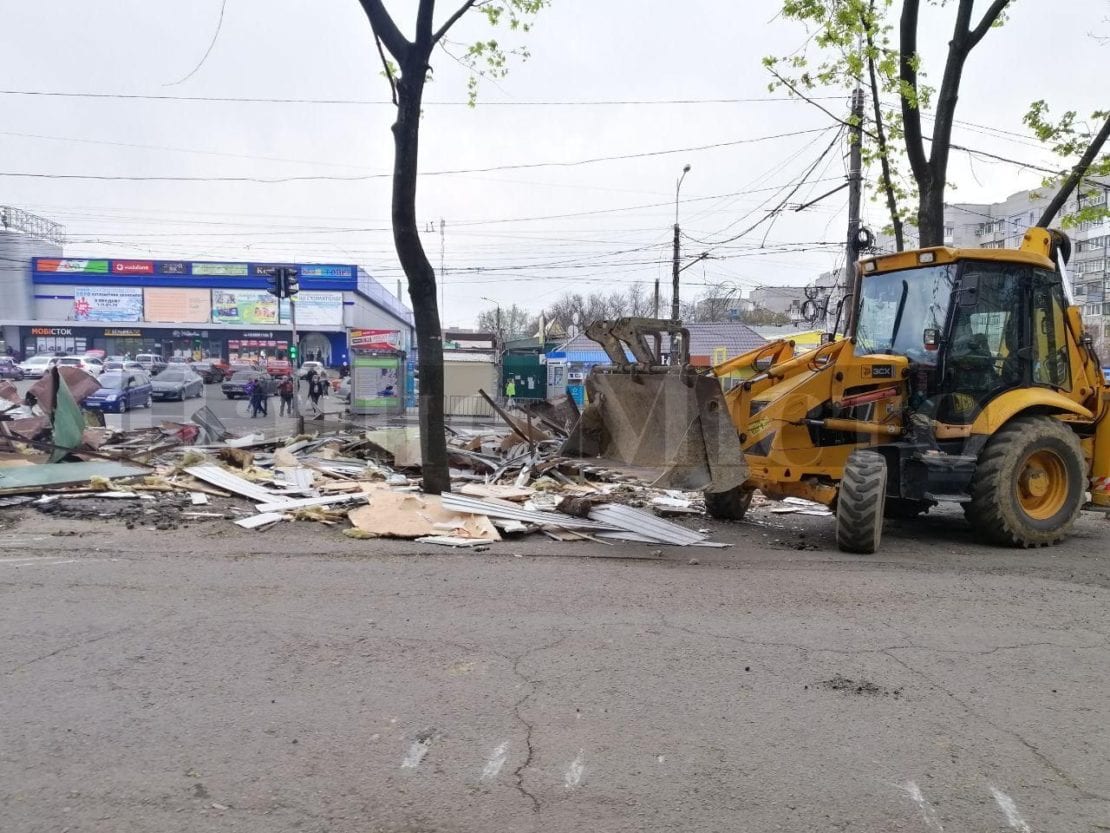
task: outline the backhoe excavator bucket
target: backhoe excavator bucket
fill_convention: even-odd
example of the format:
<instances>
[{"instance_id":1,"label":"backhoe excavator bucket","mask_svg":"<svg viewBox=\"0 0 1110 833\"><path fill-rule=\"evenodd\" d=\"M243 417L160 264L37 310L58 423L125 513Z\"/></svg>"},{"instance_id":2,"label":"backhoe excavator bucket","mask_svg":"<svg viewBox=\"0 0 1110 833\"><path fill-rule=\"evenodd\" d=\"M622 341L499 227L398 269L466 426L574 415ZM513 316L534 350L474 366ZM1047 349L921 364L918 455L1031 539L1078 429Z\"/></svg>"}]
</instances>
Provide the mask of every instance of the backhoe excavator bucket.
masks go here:
<instances>
[{"instance_id":1,"label":"backhoe excavator bucket","mask_svg":"<svg viewBox=\"0 0 1110 833\"><path fill-rule=\"evenodd\" d=\"M681 333L684 358L688 337L675 322L646 319L624 319L614 322L595 322L586 333L603 345L611 358L621 359L609 366L595 367L586 382L588 404L563 448L564 454L587 458L600 458L605 466L625 469L662 487L687 490L726 491L741 485L749 476L736 430L730 419L718 379L700 374L685 363L675 366L659 366L642 336L663 331ZM629 362L622 348L625 343L639 362Z\"/></svg>"}]
</instances>

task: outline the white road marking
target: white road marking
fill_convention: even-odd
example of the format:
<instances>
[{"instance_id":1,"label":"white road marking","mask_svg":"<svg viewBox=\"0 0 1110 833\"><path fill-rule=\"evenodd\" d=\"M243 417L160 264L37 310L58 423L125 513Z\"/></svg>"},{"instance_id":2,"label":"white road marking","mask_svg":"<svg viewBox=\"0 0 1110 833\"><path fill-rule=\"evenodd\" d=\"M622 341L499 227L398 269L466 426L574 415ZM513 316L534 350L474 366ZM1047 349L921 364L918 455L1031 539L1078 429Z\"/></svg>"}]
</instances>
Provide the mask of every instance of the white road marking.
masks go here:
<instances>
[{"instance_id":1,"label":"white road marking","mask_svg":"<svg viewBox=\"0 0 1110 833\"><path fill-rule=\"evenodd\" d=\"M575 759L571 762L565 775L565 788L572 789L578 786L581 782L584 772L584 767L583 760L584 750L580 749Z\"/></svg>"},{"instance_id":2,"label":"white road marking","mask_svg":"<svg viewBox=\"0 0 1110 833\"><path fill-rule=\"evenodd\" d=\"M65 564L77 563L79 561L92 559L75 559L59 560L48 558L38 557L36 558L28 558L13 560L0 559L0 566L10 566L14 567L43 565L44 566L55 566Z\"/></svg>"},{"instance_id":3,"label":"white road marking","mask_svg":"<svg viewBox=\"0 0 1110 833\"><path fill-rule=\"evenodd\" d=\"M497 746L493 751L483 770L481 780L488 781L495 779L506 762L509 743L506 741Z\"/></svg>"},{"instance_id":4,"label":"white road marking","mask_svg":"<svg viewBox=\"0 0 1110 833\"><path fill-rule=\"evenodd\" d=\"M408 751L401 764L401 768L417 768L428 752L431 742L431 737L427 737L413 742Z\"/></svg>"},{"instance_id":5,"label":"white road marking","mask_svg":"<svg viewBox=\"0 0 1110 833\"><path fill-rule=\"evenodd\" d=\"M919 786L914 782L910 781L900 787L919 808L926 826L937 831L943 831L943 828L938 819L935 810L932 806L925 798Z\"/></svg>"},{"instance_id":6,"label":"white road marking","mask_svg":"<svg viewBox=\"0 0 1110 833\"><path fill-rule=\"evenodd\" d=\"M995 800L1005 817L1007 822L1011 829L1024 833L1031 833L1031 829L1020 814L1014 801L1011 797L991 785L991 792Z\"/></svg>"}]
</instances>

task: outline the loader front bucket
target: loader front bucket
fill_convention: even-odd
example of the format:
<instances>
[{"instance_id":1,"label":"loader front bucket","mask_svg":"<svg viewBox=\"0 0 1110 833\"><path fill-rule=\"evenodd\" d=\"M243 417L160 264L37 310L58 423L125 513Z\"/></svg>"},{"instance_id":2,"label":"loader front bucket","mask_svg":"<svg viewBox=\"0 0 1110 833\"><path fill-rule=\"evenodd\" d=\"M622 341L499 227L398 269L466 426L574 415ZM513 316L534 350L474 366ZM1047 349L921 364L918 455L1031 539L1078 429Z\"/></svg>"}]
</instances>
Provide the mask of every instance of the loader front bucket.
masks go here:
<instances>
[{"instance_id":1,"label":"loader front bucket","mask_svg":"<svg viewBox=\"0 0 1110 833\"><path fill-rule=\"evenodd\" d=\"M687 490L727 491L742 484L749 475L735 427L730 420L718 379L694 373L690 367L641 371L618 368L594 368L586 382L588 404L563 448L563 454L587 458L600 458L607 467L624 468L663 487Z\"/></svg>"}]
</instances>

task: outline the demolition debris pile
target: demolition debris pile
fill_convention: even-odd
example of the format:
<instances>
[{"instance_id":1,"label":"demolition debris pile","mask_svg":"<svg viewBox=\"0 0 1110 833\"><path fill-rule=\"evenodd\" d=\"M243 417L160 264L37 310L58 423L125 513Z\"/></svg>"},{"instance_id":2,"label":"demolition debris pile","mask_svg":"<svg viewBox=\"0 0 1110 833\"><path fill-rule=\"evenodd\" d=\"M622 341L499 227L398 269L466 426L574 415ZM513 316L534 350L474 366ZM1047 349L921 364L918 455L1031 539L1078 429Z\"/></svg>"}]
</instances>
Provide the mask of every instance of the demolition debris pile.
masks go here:
<instances>
[{"instance_id":1,"label":"demolition debris pile","mask_svg":"<svg viewBox=\"0 0 1110 833\"><path fill-rule=\"evenodd\" d=\"M697 525L705 510L699 494L657 489L631 475L562 456L559 451L574 415L572 402L531 412L497 410L505 427L450 430L449 448L453 493L426 495L419 488L421 461L418 429L409 426L368 429L348 425L296 437L232 436L212 411L202 407L188 423L164 422L156 427L116 432L88 423L89 415L76 407L89 383L79 377L53 373L32 389L33 405L0 389L0 506L26 505L62 517L109 517L165 529L190 521L230 522L246 530L265 531L290 522L312 522L336 527L353 539L397 538L450 547L480 548L511 537L541 534L559 541L628 542L655 545L717 547ZM694 528L673 521L684 517L695 522Z\"/></svg>"}]
</instances>

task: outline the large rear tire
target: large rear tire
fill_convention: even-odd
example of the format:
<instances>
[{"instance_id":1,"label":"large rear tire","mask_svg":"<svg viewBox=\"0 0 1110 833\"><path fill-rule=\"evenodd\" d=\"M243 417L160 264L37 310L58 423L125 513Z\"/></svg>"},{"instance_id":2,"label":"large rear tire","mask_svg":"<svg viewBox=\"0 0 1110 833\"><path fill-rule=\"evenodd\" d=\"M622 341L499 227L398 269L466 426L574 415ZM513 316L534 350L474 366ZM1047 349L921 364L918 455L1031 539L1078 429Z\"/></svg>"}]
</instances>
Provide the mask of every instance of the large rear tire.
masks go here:
<instances>
[{"instance_id":1,"label":"large rear tire","mask_svg":"<svg viewBox=\"0 0 1110 833\"><path fill-rule=\"evenodd\" d=\"M971 501L965 505L965 515L973 527L990 542L1005 546L1034 547L1056 544L1068 535L1082 508L1086 486L1086 465L1078 437L1069 427L1052 416L1020 417L1003 426L988 442L979 459L970 489Z\"/></svg>"},{"instance_id":2,"label":"large rear tire","mask_svg":"<svg viewBox=\"0 0 1110 833\"><path fill-rule=\"evenodd\" d=\"M752 488L737 487L723 492L704 492L707 514L716 519L737 521L743 519L750 505L754 492Z\"/></svg>"},{"instance_id":3,"label":"large rear tire","mask_svg":"<svg viewBox=\"0 0 1110 833\"><path fill-rule=\"evenodd\" d=\"M881 542L888 472L884 458L874 451L855 451L848 457L838 491L836 512L837 518L836 529L838 546L841 551L862 554L871 554L877 551Z\"/></svg>"}]
</instances>

